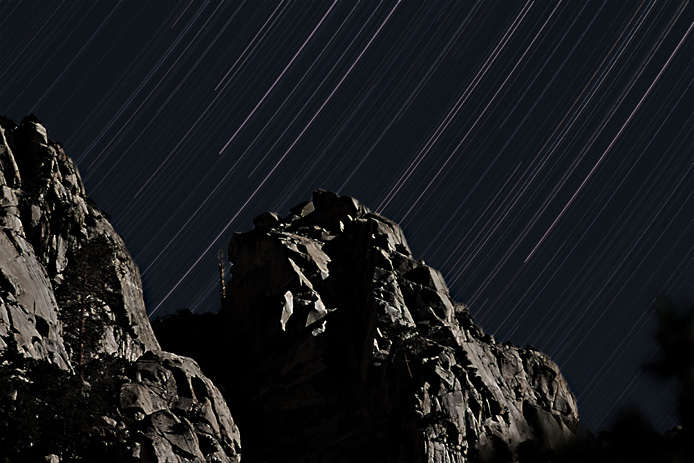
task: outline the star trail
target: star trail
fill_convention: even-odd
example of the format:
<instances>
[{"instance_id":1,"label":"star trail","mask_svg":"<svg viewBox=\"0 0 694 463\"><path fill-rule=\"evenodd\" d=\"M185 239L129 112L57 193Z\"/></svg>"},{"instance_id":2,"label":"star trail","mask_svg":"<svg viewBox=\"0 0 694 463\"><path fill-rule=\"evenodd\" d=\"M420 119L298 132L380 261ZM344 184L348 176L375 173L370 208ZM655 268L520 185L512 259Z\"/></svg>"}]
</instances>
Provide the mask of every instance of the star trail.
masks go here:
<instances>
[{"instance_id":1,"label":"star trail","mask_svg":"<svg viewBox=\"0 0 694 463\"><path fill-rule=\"evenodd\" d=\"M674 384L657 381L640 367L656 357L654 299L663 292L681 306L694 304L694 6L687 1L526 1L516 2L379 0L167 1L71 1L1 0L0 11L0 112L18 122L33 111L77 163L90 196L112 217L141 270L150 319L188 308L197 313L218 309L217 252L225 249L232 232L250 230L253 217L268 210L284 214L319 187L352 197L402 225L414 255L442 271L455 299L467 304L476 321L497 339L538 348L558 363L576 395L583 424L594 431L609 426L620 408L635 403L660 431L677 424Z\"/></svg>"}]
</instances>

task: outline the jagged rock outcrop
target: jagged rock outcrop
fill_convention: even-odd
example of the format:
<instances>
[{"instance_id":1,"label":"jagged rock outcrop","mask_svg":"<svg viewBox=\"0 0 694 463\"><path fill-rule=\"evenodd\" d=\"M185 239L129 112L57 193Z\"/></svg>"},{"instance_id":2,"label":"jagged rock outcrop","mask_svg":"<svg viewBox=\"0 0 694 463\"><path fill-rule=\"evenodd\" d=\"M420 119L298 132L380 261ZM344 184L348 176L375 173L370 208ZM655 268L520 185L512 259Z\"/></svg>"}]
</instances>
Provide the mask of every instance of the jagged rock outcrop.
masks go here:
<instances>
[{"instance_id":1,"label":"jagged rock outcrop","mask_svg":"<svg viewBox=\"0 0 694 463\"><path fill-rule=\"evenodd\" d=\"M215 385L192 359L161 351L147 320L138 269L105 215L88 201L76 167L37 119L28 117L18 126L0 117L0 225L0 416L0 458L23 459L125 461L240 461L240 432L244 440L244 461L424 461L432 463L506 461L522 456L549 458L573 440L578 420L575 400L556 365L537 350L501 344L475 326L465 306L452 300L441 274L413 256L398 225L370 211L353 199L318 190L311 202L301 203L286 218L270 212L256 217L253 231L233 235L228 250L233 267L220 314L180 317L188 347Z\"/></svg>"},{"instance_id":2,"label":"jagged rock outcrop","mask_svg":"<svg viewBox=\"0 0 694 463\"><path fill-rule=\"evenodd\" d=\"M0 153L2 201L0 220L4 230L0 264L5 292L2 298L7 308L0 332L0 337L13 336L22 350L26 350L33 358L47 359L65 365L65 351L59 340L62 332L56 319L57 309L61 302L79 304L81 295L72 291L61 295L61 286L65 283L66 275L72 273L75 279L85 266L77 266L78 258L91 243L98 241L106 244L99 249L103 291L89 294L88 309L91 315L100 315L100 338L93 344L98 350L92 354L113 354L134 361L145 352L159 348L146 315L139 272L120 237L102 212L95 208L86 196L78 171L58 143L48 139L46 129L35 118L27 117L16 129L7 119L0 126ZM63 296L64 301L56 301L56 295ZM30 331L29 324L37 327Z\"/></svg>"},{"instance_id":3,"label":"jagged rock outcrop","mask_svg":"<svg viewBox=\"0 0 694 463\"><path fill-rule=\"evenodd\" d=\"M0 224L0 397L0 460L16 461L41 459L56 460L179 462L197 461L234 462L240 461L240 436L220 392L191 359L161 351L146 315L139 270L106 216L87 199L78 171L59 144L49 139L45 127L31 115L18 126L0 116L0 183L1 197Z\"/></svg>"},{"instance_id":4,"label":"jagged rock outcrop","mask_svg":"<svg viewBox=\"0 0 694 463\"><path fill-rule=\"evenodd\" d=\"M428 462L507 461L520 454L551 455L573 440L578 420L576 401L555 364L540 351L498 343L474 325L465 305L452 301L441 273L413 258L401 229L393 222L370 211L353 199L318 190L312 201L295 207L285 219L270 213L255 218L253 231L233 235L228 250L233 275L227 286L222 321L227 336L217 348L226 360L223 365L204 366L215 382L223 387L244 438L244 461L424 461Z\"/></svg>"},{"instance_id":5,"label":"jagged rock outcrop","mask_svg":"<svg viewBox=\"0 0 694 463\"><path fill-rule=\"evenodd\" d=\"M192 359L161 351L149 352L138 359L132 381L124 382L120 391L120 408L137 421L142 433L138 445L131 446L142 461L205 461L226 463L239 461L240 449L239 432L218 389L202 373L198 365Z\"/></svg>"},{"instance_id":6,"label":"jagged rock outcrop","mask_svg":"<svg viewBox=\"0 0 694 463\"><path fill-rule=\"evenodd\" d=\"M12 139L12 132L8 133L5 128L8 124L3 120L0 126L0 187L2 191L0 221L4 231L0 235L0 350L6 349L8 341L16 342L20 349L32 358L42 359L56 364L63 368L68 368L69 361L62 339L62 328L57 316L57 303L47 272L39 262L32 246L26 239L22 222L20 218L18 197L22 194L20 173L7 138Z\"/></svg>"}]
</instances>

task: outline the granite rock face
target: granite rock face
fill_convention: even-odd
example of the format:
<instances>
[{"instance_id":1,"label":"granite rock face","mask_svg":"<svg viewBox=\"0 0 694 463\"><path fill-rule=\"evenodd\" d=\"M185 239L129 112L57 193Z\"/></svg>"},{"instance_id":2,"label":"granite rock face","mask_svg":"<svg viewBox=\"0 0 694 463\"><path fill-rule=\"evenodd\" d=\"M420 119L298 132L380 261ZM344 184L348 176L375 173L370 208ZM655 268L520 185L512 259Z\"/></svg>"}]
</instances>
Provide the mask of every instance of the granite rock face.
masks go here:
<instances>
[{"instance_id":1,"label":"granite rock face","mask_svg":"<svg viewBox=\"0 0 694 463\"><path fill-rule=\"evenodd\" d=\"M452 300L442 274L412 256L401 229L395 223L370 211L355 200L318 190L312 201L295 207L287 218L265 213L254 220L254 231L233 234L228 250L233 275L227 286L221 325L228 335L217 348L226 359L223 372L211 365L206 370L224 390L244 438L244 461L422 461L431 462L506 461L531 448L535 455L550 455L573 441L578 421L576 401L557 366L540 351L498 343L475 326L465 306Z\"/></svg>"},{"instance_id":2,"label":"granite rock face","mask_svg":"<svg viewBox=\"0 0 694 463\"><path fill-rule=\"evenodd\" d=\"M139 272L120 237L102 212L95 208L86 195L77 169L58 143L48 139L46 129L35 119L28 117L16 129L8 122L0 126L0 152L2 203L0 222L3 226L1 258L2 277L6 291L3 299L6 309L0 312L3 324L0 328L0 338L13 335L20 347L32 357L56 362L66 367L64 347L60 343L61 328L56 319L59 304L56 300L68 275L76 276L81 270L77 265L70 267L90 244L98 241L104 244L99 250L103 280L101 291L91 291L87 310L100 313L100 339L95 344L96 350L93 355L112 354L134 361L146 351L159 348L146 315ZM73 292L64 296L66 303L78 303L73 299L81 297ZM28 328L33 323L34 331Z\"/></svg>"},{"instance_id":3,"label":"granite rock face","mask_svg":"<svg viewBox=\"0 0 694 463\"><path fill-rule=\"evenodd\" d=\"M220 392L202 373L198 365L191 359L160 351L146 353L135 362L135 373L120 387L120 409L137 422L136 426L141 429L140 440L130 446L134 451L134 457L146 461L169 462L205 461L227 463L240 461L240 443L239 432Z\"/></svg>"},{"instance_id":4,"label":"granite rock face","mask_svg":"<svg viewBox=\"0 0 694 463\"><path fill-rule=\"evenodd\" d=\"M41 459L56 460L184 462L193 461L236 462L240 461L240 436L222 395L192 359L161 351L146 315L139 270L104 213L87 198L78 171L59 144L48 138L46 129L36 118L29 116L19 126L0 116L0 189L2 193L0 216L0 379L3 391L0 402L4 420L18 420L0 423L4 431L17 432L13 439L0 436L0 459L11 461ZM80 428L71 434L71 427Z\"/></svg>"},{"instance_id":5,"label":"granite rock face","mask_svg":"<svg viewBox=\"0 0 694 463\"><path fill-rule=\"evenodd\" d=\"M401 228L351 199L320 190L285 217L269 212L255 218L253 231L233 235L228 250L233 275L226 288L222 311L216 315L179 317L180 327L191 353L199 361L162 351L146 316L138 269L105 215L87 198L76 167L37 119L28 116L19 126L0 116L0 370L0 415L23 422L0 422L0 456L9 460L198 462L240 462L240 433L244 440L243 462L278 461L418 461L435 463L509 461L524 455L550 457L574 440L578 419L575 400L556 365L539 351L498 343L475 326L465 306L452 300L442 274L412 256ZM71 424L81 426L70 435Z\"/></svg>"}]
</instances>

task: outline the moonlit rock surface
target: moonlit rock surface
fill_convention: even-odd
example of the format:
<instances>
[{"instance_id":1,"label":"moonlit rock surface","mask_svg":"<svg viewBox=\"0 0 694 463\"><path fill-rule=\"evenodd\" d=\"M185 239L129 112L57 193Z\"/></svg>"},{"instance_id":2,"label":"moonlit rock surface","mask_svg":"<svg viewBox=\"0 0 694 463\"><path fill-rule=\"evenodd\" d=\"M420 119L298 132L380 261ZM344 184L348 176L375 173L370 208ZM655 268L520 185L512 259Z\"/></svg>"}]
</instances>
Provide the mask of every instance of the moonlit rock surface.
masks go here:
<instances>
[{"instance_id":1,"label":"moonlit rock surface","mask_svg":"<svg viewBox=\"0 0 694 463\"><path fill-rule=\"evenodd\" d=\"M65 312L86 306L85 318L98 321L89 325L88 336L96 339L85 354L85 362L105 368L109 375L102 380L116 391L107 401L99 425L89 430L91 440L116 453L121 461L173 462L237 462L241 459L239 432L220 392L191 359L161 351L146 314L138 268L105 214L97 209L86 196L78 171L59 144L48 138L46 129L36 118L28 117L17 127L0 116L0 226L0 352L3 377L18 377L25 383L44 381L27 373L34 360L49 362L72 375L81 370L74 351L70 354L65 336L69 321L79 323L80 317L65 318ZM77 294L76 289L88 287L74 281L86 275L76 262L80 250L95 240L101 243L98 269L88 268L88 272L98 273L100 289ZM4 360L14 358L15 350L26 364L17 366ZM89 461L104 461L105 454L84 454ZM47 461L59 461L60 449L48 449L55 452L46 456ZM46 402L46 398L39 394L35 397L21 397L23 401ZM90 385L82 382L80 395L90 396ZM115 435L121 439L104 445L105 436ZM76 410L56 410L66 416L74 416ZM25 391L5 391L15 399ZM86 452L95 450L76 448L67 451ZM106 364L117 365L107 370ZM20 428L28 423L16 423Z\"/></svg>"},{"instance_id":2,"label":"moonlit rock surface","mask_svg":"<svg viewBox=\"0 0 694 463\"><path fill-rule=\"evenodd\" d=\"M516 456L521 445L544 451L558 450L573 441L578 422L576 401L557 366L540 351L498 343L475 326L465 306L452 300L442 275L412 256L402 231L394 222L371 212L354 199L318 190L312 203L299 204L288 217L278 220L276 215L261 215L251 232L233 234L228 250L233 272L222 313L226 333L222 355L229 361L217 367L234 373L228 376L219 371L209 371L224 388L244 437L244 457L250 461L405 461L452 462L509 460Z\"/></svg>"},{"instance_id":3,"label":"moonlit rock surface","mask_svg":"<svg viewBox=\"0 0 694 463\"><path fill-rule=\"evenodd\" d=\"M27 117L16 129L8 126L3 127L0 139L0 163L3 169L0 181L5 206L0 213L4 230L2 255L4 260L2 271L11 272L6 280L18 305L13 306L12 298L3 298L9 309L13 326L28 320L32 323L48 323L47 333L37 337L42 341L54 343L56 347L41 348L42 354L32 349L27 340L33 337L24 326L20 329L9 329L31 357L41 359L60 358L64 356L56 339L61 331L56 319L55 293L63 282L70 257L74 255L91 239L102 237L109 243L107 272L113 275L108 290L108 304L102 316L104 321L99 346L102 353L113 354L134 361L146 351L159 348L146 315L139 272L121 238L115 231L104 213L95 208L87 198L78 172L72 160L68 158L59 144L47 138L46 130L38 121Z\"/></svg>"},{"instance_id":4,"label":"moonlit rock surface","mask_svg":"<svg viewBox=\"0 0 694 463\"><path fill-rule=\"evenodd\" d=\"M211 461L222 463L238 462L240 457L239 431L219 390L202 373L199 367L192 359L161 351L145 353L137 362L135 378L121 386L120 404L125 413L135 416L144 435L140 440L139 456L144 461L170 462Z\"/></svg>"}]
</instances>

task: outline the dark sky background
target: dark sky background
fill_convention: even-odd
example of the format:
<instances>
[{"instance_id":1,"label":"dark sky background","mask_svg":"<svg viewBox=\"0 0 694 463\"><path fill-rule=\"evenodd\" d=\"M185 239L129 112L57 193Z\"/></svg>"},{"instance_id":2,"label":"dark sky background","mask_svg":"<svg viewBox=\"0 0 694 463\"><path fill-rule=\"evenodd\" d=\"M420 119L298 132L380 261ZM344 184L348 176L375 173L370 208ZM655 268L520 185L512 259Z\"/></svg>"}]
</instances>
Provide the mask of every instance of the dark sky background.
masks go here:
<instances>
[{"instance_id":1,"label":"dark sky background","mask_svg":"<svg viewBox=\"0 0 694 463\"><path fill-rule=\"evenodd\" d=\"M141 269L151 318L188 308L198 313L218 309L216 256L235 231L250 230L252 217L269 210L282 214L320 187L358 198L364 204L401 224L415 256L443 271L454 299L467 303L477 322L499 340L538 347L558 363L577 396L584 425L595 430L608 427L621 406L636 403L661 431L676 423L674 383L660 382L641 370L642 363L657 358L653 299L663 291L682 307L694 303L694 69L694 6L690 2L646 1L316 1L66 1L0 0L0 112L18 121L33 111L79 165L89 195L110 215Z\"/></svg>"}]
</instances>

